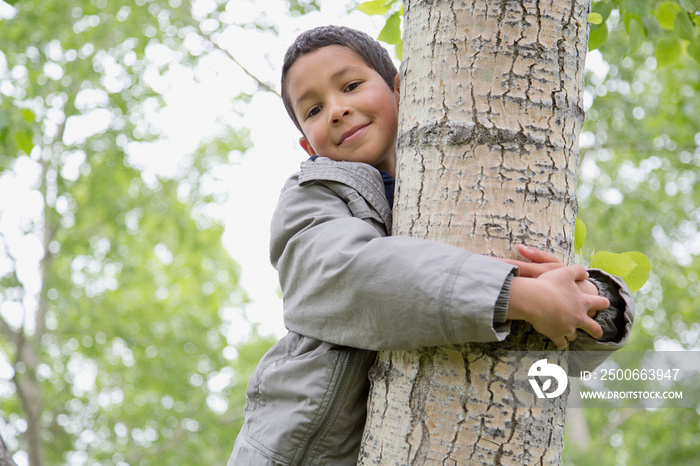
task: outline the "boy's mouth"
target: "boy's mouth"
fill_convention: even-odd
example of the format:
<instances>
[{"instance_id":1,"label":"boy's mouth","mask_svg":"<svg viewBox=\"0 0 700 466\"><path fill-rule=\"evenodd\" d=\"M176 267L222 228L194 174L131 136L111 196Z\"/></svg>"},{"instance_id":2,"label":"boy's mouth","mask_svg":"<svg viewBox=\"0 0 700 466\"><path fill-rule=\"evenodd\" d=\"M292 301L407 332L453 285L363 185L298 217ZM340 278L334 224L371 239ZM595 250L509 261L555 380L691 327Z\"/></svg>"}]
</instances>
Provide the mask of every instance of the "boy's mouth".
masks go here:
<instances>
[{"instance_id":1,"label":"boy's mouth","mask_svg":"<svg viewBox=\"0 0 700 466\"><path fill-rule=\"evenodd\" d=\"M343 133L338 143L336 144L340 145L347 141L353 140L365 131L363 130L368 127L370 123L365 123L367 124L363 124L355 126Z\"/></svg>"}]
</instances>

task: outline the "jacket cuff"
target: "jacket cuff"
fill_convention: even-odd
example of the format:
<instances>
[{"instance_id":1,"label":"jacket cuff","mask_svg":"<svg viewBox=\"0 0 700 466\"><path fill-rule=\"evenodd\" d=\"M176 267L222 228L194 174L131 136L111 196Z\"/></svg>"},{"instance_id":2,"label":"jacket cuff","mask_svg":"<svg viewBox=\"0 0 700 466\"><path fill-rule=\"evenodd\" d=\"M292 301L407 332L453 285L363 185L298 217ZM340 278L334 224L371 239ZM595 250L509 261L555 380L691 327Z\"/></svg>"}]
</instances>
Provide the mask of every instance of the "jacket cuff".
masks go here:
<instances>
[{"instance_id":1,"label":"jacket cuff","mask_svg":"<svg viewBox=\"0 0 700 466\"><path fill-rule=\"evenodd\" d=\"M589 269L589 279L598 289L600 295L606 297L610 302L610 307L598 313L594 319L603 328L603 336L596 340L583 330L579 330L577 339L569 344L569 359L571 372L577 373L583 370L591 370L600 365L615 351L623 347L629 338L635 317L635 305L631 293L623 280L597 269Z\"/></svg>"},{"instance_id":2,"label":"jacket cuff","mask_svg":"<svg viewBox=\"0 0 700 466\"><path fill-rule=\"evenodd\" d=\"M600 324L603 330L603 336L596 342L615 344L623 347L630 335L635 315L635 305L631 293L623 280L597 269L589 269L589 279L598 289L599 295L609 299L610 307L598 313L594 319Z\"/></svg>"},{"instance_id":3,"label":"jacket cuff","mask_svg":"<svg viewBox=\"0 0 700 466\"><path fill-rule=\"evenodd\" d=\"M507 312L513 273L518 268L499 260L485 255L470 254L461 266L454 285L455 291L450 300L450 325L454 342L475 342L502 341L510 332L510 322L505 319Z\"/></svg>"}]
</instances>

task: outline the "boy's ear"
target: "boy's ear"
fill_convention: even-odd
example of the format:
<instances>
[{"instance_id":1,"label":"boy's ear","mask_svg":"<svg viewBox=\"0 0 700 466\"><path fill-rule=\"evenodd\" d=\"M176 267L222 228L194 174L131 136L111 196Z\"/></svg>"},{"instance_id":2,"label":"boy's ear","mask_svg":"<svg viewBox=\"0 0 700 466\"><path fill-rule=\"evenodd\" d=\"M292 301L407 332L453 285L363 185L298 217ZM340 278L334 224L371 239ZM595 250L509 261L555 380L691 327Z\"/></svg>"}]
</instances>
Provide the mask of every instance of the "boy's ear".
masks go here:
<instances>
[{"instance_id":1,"label":"boy's ear","mask_svg":"<svg viewBox=\"0 0 700 466\"><path fill-rule=\"evenodd\" d=\"M299 142L301 146L308 155L311 156L317 155L316 153L308 141L305 137L300 137Z\"/></svg>"},{"instance_id":2,"label":"boy's ear","mask_svg":"<svg viewBox=\"0 0 700 466\"><path fill-rule=\"evenodd\" d=\"M398 103L400 99L400 77L398 72L395 76L394 81L394 90L397 102Z\"/></svg>"}]
</instances>

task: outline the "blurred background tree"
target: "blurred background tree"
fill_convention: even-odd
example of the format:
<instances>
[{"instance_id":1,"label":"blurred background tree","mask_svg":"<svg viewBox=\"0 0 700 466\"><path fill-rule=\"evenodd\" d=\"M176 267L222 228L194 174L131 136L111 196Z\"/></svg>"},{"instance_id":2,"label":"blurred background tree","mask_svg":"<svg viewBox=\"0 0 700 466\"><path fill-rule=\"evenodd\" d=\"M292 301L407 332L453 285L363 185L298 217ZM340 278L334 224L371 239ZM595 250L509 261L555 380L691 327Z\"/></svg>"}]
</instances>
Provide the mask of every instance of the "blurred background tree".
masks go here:
<instances>
[{"instance_id":1,"label":"blurred background tree","mask_svg":"<svg viewBox=\"0 0 700 466\"><path fill-rule=\"evenodd\" d=\"M196 9L182 1L22 0L13 2L14 14L0 22L0 177L3 198L0 213L0 321L3 337L0 349L11 379L0 388L0 430L12 451L24 450L25 455L16 455L23 464L214 464L228 457L241 422L247 369L255 364L271 342L254 334L236 350L226 341L226 309L246 304L246 294L238 285L239 268L222 245L223 226L207 212L210 205L221 200L215 185L215 171L250 147L246 129L226 125L176 165L168 176L159 175L132 154L147 151L162 136L151 118L163 105L164 83L170 70L195 69L201 59L216 49L205 34L220 28L226 4ZM12 199L21 184L29 185L28 199Z\"/></svg>"},{"instance_id":2,"label":"blurred background tree","mask_svg":"<svg viewBox=\"0 0 700 466\"><path fill-rule=\"evenodd\" d=\"M586 121L581 138L582 163L579 186L580 216L588 226L588 250L643 251L653 263L651 280L635 295L637 314L634 332L626 350L700 350L700 231L700 192L697 188L700 172L700 1L595 1L591 10L601 12L605 22L592 26L593 51L589 52L592 65L586 77ZM700 409L695 411L684 409L661 409L654 411L638 409L614 410L592 409L585 411L584 424L573 422L571 409L566 424L583 426L585 431L571 429L565 442L564 465L633 464L692 465L700 455Z\"/></svg>"}]
</instances>

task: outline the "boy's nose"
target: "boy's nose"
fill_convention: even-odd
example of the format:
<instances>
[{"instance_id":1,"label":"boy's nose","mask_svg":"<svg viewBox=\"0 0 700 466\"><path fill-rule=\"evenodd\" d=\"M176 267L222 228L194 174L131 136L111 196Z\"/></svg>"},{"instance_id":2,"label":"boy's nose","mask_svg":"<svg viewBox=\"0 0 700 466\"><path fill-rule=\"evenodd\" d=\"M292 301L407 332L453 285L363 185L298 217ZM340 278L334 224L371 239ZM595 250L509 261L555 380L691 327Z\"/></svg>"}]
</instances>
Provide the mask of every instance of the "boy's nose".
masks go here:
<instances>
[{"instance_id":1,"label":"boy's nose","mask_svg":"<svg viewBox=\"0 0 700 466\"><path fill-rule=\"evenodd\" d=\"M341 102L334 103L330 113L329 112L331 122L333 125L337 124L345 117L349 116L352 111L350 107Z\"/></svg>"},{"instance_id":2,"label":"boy's nose","mask_svg":"<svg viewBox=\"0 0 700 466\"><path fill-rule=\"evenodd\" d=\"M332 123L335 124L339 123L342 118L347 116L350 114L349 110L345 110L342 114L338 113L335 117L332 118Z\"/></svg>"}]
</instances>

